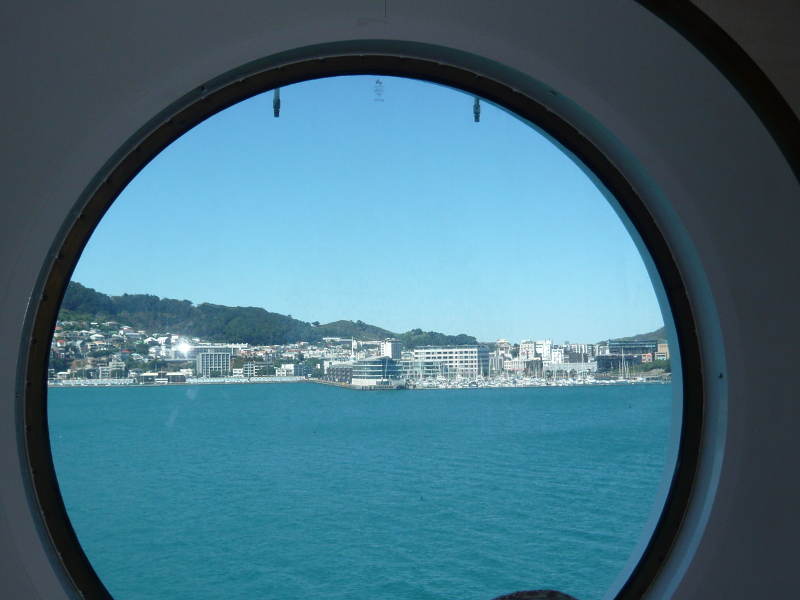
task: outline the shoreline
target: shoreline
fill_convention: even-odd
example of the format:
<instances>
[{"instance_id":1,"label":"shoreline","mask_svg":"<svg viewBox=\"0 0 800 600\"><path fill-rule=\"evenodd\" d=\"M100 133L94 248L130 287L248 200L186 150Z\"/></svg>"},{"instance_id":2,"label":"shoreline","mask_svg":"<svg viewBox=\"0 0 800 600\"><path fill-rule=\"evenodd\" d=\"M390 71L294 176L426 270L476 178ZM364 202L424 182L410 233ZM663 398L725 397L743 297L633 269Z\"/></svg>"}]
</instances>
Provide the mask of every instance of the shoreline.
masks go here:
<instances>
[{"instance_id":1,"label":"shoreline","mask_svg":"<svg viewBox=\"0 0 800 600\"><path fill-rule=\"evenodd\" d=\"M663 385L672 383L670 378L643 380L557 380L553 381L531 380L509 380L501 378L483 380L479 383L455 380L439 381L435 380L419 385L409 385L396 388L377 387L371 388L354 387L346 383L296 377L269 377L235 378L193 378L184 382L163 382L141 383L131 379L111 379L107 380L85 379L58 381L48 381L47 388L95 388L118 387L160 387L198 385L234 385L259 384L313 383L358 391L373 391L402 389L420 391L446 389L487 389L510 388L555 387L592 387L616 385Z\"/></svg>"}]
</instances>

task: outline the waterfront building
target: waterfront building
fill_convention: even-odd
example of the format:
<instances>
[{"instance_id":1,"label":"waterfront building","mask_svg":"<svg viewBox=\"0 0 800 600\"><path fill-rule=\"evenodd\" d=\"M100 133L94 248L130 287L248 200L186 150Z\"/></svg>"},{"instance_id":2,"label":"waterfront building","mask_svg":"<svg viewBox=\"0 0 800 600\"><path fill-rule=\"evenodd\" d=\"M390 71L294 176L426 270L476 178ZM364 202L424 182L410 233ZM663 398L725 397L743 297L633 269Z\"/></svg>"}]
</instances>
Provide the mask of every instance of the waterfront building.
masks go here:
<instances>
[{"instance_id":1,"label":"waterfront building","mask_svg":"<svg viewBox=\"0 0 800 600\"><path fill-rule=\"evenodd\" d=\"M393 389L405 386L406 382L406 373L399 361L385 356L358 360L353 364L351 386L357 389Z\"/></svg>"},{"instance_id":2,"label":"waterfront building","mask_svg":"<svg viewBox=\"0 0 800 600\"><path fill-rule=\"evenodd\" d=\"M402 349L403 345L401 341L393 338L389 338L382 342L380 346L380 355L397 360L402 357Z\"/></svg>"},{"instance_id":3,"label":"waterfront building","mask_svg":"<svg viewBox=\"0 0 800 600\"><path fill-rule=\"evenodd\" d=\"M609 340L608 347L609 354L624 355L638 355L650 353L655 354L658 352L659 340Z\"/></svg>"},{"instance_id":4,"label":"waterfront building","mask_svg":"<svg viewBox=\"0 0 800 600\"><path fill-rule=\"evenodd\" d=\"M498 375L502 373L504 369L504 365L506 357L501 354L499 350L495 353L492 353L489 358L489 368L490 376L494 376Z\"/></svg>"},{"instance_id":5,"label":"waterfront building","mask_svg":"<svg viewBox=\"0 0 800 600\"><path fill-rule=\"evenodd\" d=\"M225 376L231 373L231 366L232 348L221 346L218 347L204 347L201 351L200 347L195 348L196 352L196 372L199 377L209 377L213 371Z\"/></svg>"},{"instance_id":6,"label":"waterfront building","mask_svg":"<svg viewBox=\"0 0 800 600\"><path fill-rule=\"evenodd\" d=\"M413 380L430 378L447 377L449 373L447 364L443 361L439 360L423 360L410 358L400 361L408 380Z\"/></svg>"},{"instance_id":7,"label":"waterfront building","mask_svg":"<svg viewBox=\"0 0 800 600\"><path fill-rule=\"evenodd\" d=\"M349 384L352 380L353 368L354 362L340 362L338 363L334 363L328 366L323 377L324 380L340 383L345 383Z\"/></svg>"},{"instance_id":8,"label":"waterfront building","mask_svg":"<svg viewBox=\"0 0 800 600\"><path fill-rule=\"evenodd\" d=\"M124 377L125 369L125 363L121 361L114 359L106 366L98 366L98 378L103 379L120 378Z\"/></svg>"},{"instance_id":9,"label":"waterfront building","mask_svg":"<svg viewBox=\"0 0 800 600\"><path fill-rule=\"evenodd\" d=\"M197 358L197 356L203 353L214 352L226 352L232 355L236 355L243 347L247 347L247 344L201 344L190 346L187 343L187 347L180 349L184 352L184 357L189 360L193 360ZM175 355L177 359L179 356Z\"/></svg>"},{"instance_id":10,"label":"waterfront building","mask_svg":"<svg viewBox=\"0 0 800 600\"><path fill-rule=\"evenodd\" d=\"M565 344L565 350L567 350L572 354L583 354L589 357L595 356L596 352L596 346L592 344L579 343L577 344Z\"/></svg>"},{"instance_id":11,"label":"waterfront building","mask_svg":"<svg viewBox=\"0 0 800 600\"><path fill-rule=\"evenodd\" d=\"M309 376L313 370L311 366L306 364L301 363L294 365L294 376L304 377Z\"/></svg>"},{"instance_id":12,"label":"waterfront building","mask_svg":"<svg viewBox=\"0 0 800 600\"><path fill-rule=\"evenodd\" d=\"M564 373L568 374L573 372L577 374L588 373L594 373L598 371L598 363L593 361L591 362L563 362L559 363L551 362L546 362L542 365L545 372L560 373ZM619 358L618 355L616 358L617 370L619 365ZM609 368L606 366L606 370L616 370Z\"/></svg>"},{"instance_id":13,"label":"waterfront building","mask_svg":"<svg viewBox=\"0 0 800 600\"><path fill-rule=\"evenodd\" d=\"M243 364L243 376L247 378L257 376L259 371L267 366L265 363L248 362Z\"/></svg>"},{"instance_id":14,"label":"waterfront building","mask_svg":"<svg viewBox=\"0 0 800 600\"><path fill-rule=\"evenodd\" d=\"M535 350L536 354L540 356L544 360L550 360L551 356L551 352L553 345L552 340L541 340L535 342Z\"/></svg>"},{"instance_id":15,"label":"waterfront building","mask_svg":"<svg viewBox=\"0 0 800 600\"><path fill-rule=\"evenodd\" d=\"M563 362L575 362L573 363L587 362L593 358L586 354L578 353L570 351L564 351L564 358Z\"/></svg>"},{"instance_id":16,"label":"waterfront building","mask_svg":"<svg viewBox=\"0 0 800 600\"><path fill-rule=\"evenodd\" d=\"M505 339L499 339L496 343L496 351L498 356L505 358L512 358L511 352L513 345Z\"/></svg>"},{"instance_id":17,"label":"waterfront building","mask_svg":"<svg viewBox=\"0 0 800 600\"><path fill-rule=\"evenodd\" d=\"M342 363L352 364L352 361L349 361L346 356L342 356L334 358L328 359L323 360L322 365L323 374L327 374L330 367L333 365L344 364Z\"/></svg>"},{"instance_id":18,"label":"waterfront building","mask_svg":"<svg viewBox=\"0 0 800 600\"><path fill-rule=\"evenodd\" d=\"M414 360L421 361L431 361L443 363L449 377L484 377L489 375L489 356L487 347L482 345L464 345L462 346L424 346L414 349Z\"/></svg>"},{"instance_id":19,"label":"waterfront building","mask_svg":"<svg viewBox=\"0 0 800 600\"><path fill-rule=\"evenodd\" d=\"M504 371L520 375L531 370L533 361L517 357L519 358L504 361L503 371Z\"/></svg>"},{"instance_id":20,"label":"waterfront building","mask_svg":"<svg viewBox=\"0 0 800 600\"><path fill-rule=\"evenodd\" d=\"M275 375L279 377L294 376L296 375L295 369L296 365L293 363L289 363L276 368Z\"/></svg>"},{"instance_id":21,"label":"waterfront building","mask_svg":"<svg viewBox=\"0 0 800 600\"><path fill-rule=\"evenodd\" d=\"M667 342L659 342L657 346L657 351L655 355L655 360L669 360L670 357L669 352L669 347Z\"/></svg>"},{"instance_id":22,"label":"waterfront building","mask_svg":"<svg viewBox=\"0 0 800 600\"><path fill-rule=\"evenodd\" d=\"M532 360L537 357L536 345L536 341L527 340L523 340L520 344L518 358L525 360Z\"/></svg>"},{"instance_id":23,"label":"waterfront building","mask_svg":"<svg viewBox=\"0 0 800 600\"><path fill-rule=\"evenodd\" d=\"M624 359L626 365L642 364L641 355L607 354L609 355L601 355L595 358L596 371L600 373L619 371L622 365Z\"/></svg>"}]
</instances>

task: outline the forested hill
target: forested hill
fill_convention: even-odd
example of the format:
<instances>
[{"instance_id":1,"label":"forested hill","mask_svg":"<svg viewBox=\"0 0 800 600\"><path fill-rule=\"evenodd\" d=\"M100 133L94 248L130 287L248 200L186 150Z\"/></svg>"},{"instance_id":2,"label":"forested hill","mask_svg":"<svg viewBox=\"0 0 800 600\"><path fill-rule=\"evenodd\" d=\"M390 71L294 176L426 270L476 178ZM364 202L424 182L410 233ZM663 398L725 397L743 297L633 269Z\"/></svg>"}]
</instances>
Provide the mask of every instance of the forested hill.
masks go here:
<instances>
[{"instance_id":1,"label":"forested hill","mask_svg":"<svg viewBox=\"0 0 800 600\"><path fill-rule=\"evenodd\" d=\"M647 333L643 334L639 334L632 336L614 339L613 341L634 341L653 340L657 340L666 339L666 334L664 325L654 331Z\"/></svg>"},{"instance_id":2,"label":"forested hill","mask_svg":"<svg viewBox=\"0 0 800 600\"><path fill-rule=\"evenodd\" d=\"M394 337L403 341L405 349L423 345L454 344L476 344L476 338L465 334L455 336L415 329L405 333L396 333L366 323L341 320L326 324L310 323L255 307L231 307L206 303L195 305L187 300L176 300L144 294L124 294L120 296L109 296L75 282L70 282L58 318L63 321L89 321L98 322L115 321L149 333L157 332L178 334L216 342L247 343L254 345L286 344L301 341L316 342L325 337L336 337L372 340Z\"/></svg>"}]
</instances>

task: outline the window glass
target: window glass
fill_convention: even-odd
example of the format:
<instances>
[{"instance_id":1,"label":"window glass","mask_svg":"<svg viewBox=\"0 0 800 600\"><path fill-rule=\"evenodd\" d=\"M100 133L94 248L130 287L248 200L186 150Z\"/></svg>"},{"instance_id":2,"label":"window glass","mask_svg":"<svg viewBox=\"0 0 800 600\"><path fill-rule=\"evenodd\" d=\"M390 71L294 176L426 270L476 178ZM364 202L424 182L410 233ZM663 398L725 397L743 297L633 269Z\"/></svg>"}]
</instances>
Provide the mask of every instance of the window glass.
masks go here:
<instances>
[{"instance_id":1,"label":"window glass","mask_svg":"<svg viewBox=\"0 0 800 600\"><path fill-rule=\"evenodd\" d=\"M557 589L583 600L601 599L625 565L644 532L665 473L673 405L672 367L661 309L639 250L609 202L577 165L547 138L501 109L449 88L407 79L384 77L340 77L301 83L242 102L202 123L166 149L123 192L93 235L74 273L53 340L48 403L53 456L67 511L87 556L116 600L193 598L491 598L521 589Z\"/></svg>"}]
</instances>

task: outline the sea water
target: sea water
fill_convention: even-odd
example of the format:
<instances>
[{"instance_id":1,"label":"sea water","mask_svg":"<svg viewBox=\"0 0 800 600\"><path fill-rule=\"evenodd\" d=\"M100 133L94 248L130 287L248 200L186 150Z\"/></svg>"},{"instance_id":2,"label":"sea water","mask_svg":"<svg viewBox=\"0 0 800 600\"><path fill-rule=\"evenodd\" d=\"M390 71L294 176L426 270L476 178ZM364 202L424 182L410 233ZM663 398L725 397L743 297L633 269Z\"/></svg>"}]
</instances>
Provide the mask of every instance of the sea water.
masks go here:
<instances>
[{"instance_id":1,"label":"sea water","mask_svg":"<svg viewBox=\"0 0 800 600\"><path fill-rule=\"evenodd\" d=\"M487 600L518 589L555 588L583 600L600 600L628 560L652 508L665 467L670 424L672 385L647 385L363 392L310 383L69 389L49 390L49 419L54 462L67 511L85 552L116 600L255 599Z\"/></svg>"}]
</instances>

